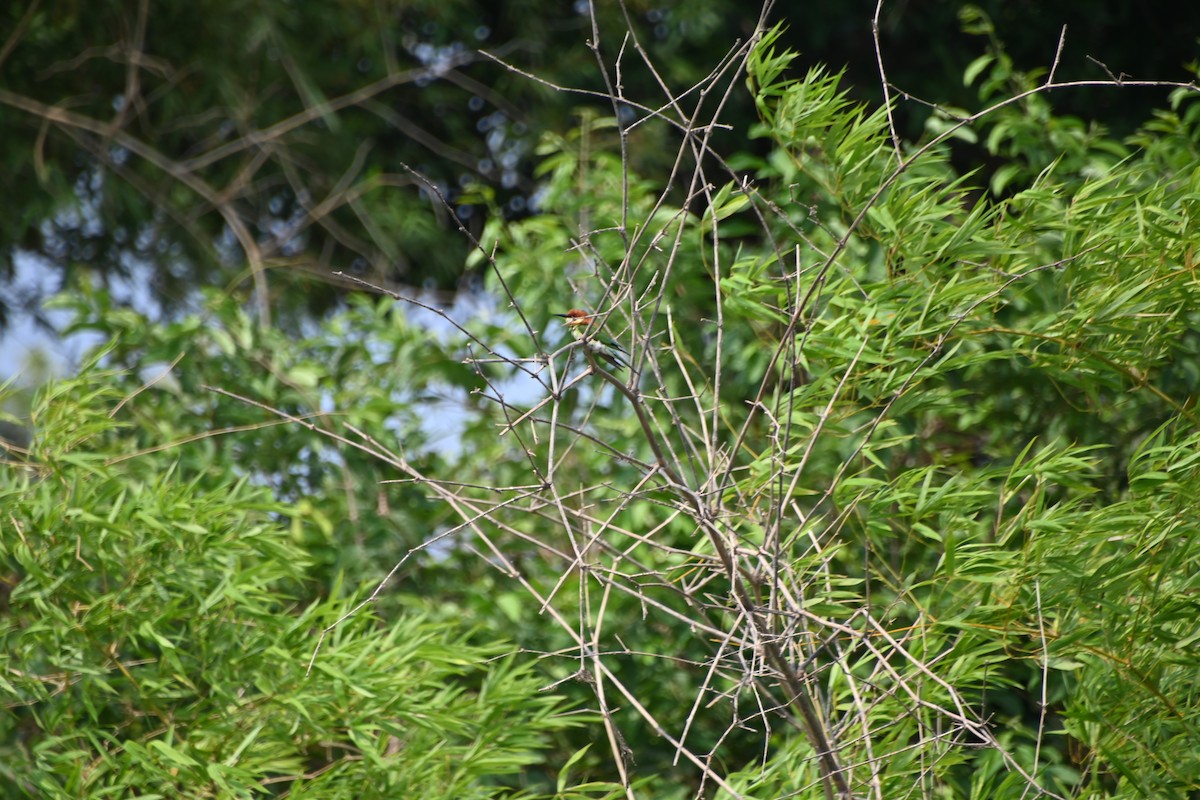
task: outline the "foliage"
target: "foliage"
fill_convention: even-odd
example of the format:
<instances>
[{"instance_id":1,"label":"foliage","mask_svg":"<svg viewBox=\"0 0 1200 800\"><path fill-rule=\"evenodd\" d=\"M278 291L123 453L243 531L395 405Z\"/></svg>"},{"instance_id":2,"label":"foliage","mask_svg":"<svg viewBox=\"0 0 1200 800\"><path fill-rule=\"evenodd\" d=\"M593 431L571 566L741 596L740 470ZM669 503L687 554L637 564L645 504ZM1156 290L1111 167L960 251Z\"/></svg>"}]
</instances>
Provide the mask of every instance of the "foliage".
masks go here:
<instances>
[{"instance_id":1,"label":"foliage","mask_svg":"<svg viewBox=\"0 0 1200 800\"><path fill-rule=\"evenodd\" d=\"M186 458L188 447L143 449L130 429L167 431L183 407L161 397L121 424L109 413L137 399L123 395L123 375L92 365L77 378L50 387L38 403L38 438L27 463L6 466L0 491L5 509L0 554L5 590L0 633L3 649L2 779L11 797L109 796L474 797L512 796L505 778L537 762L550 733L570 723L528 664L496 659L511 648L497 640L480 641L462 626L396 613L385 622L365 611L336 629L307 675L316 633L350 610L355 593L318 600L307 591L314 560L305 546L306 533L318 524L303 504L278 502L229 451L211 448L198 459Z\"/></svg>"},{"instance_id":2,"label":"foliage","mask_svg":"<svg viewBox=\"0 0 1200 800\"><path fill-rule=\"evenodd\" d=\"M659 86L670 85L682 97L733 44L751 39L768 10L726 0L692 0L685 7L639 0L611 3L354 0L333 5L216 1L165 5L117 0L26 0L0 9L0 130L0 159L8 190L0 201L0 276L24 280L0 291L0 327L38 312L43 294L98 278L126 303L188 309L196 286L254 290L259 309L292 326L330 310L346 287L327 273L350 269L379 283L455 288L480 277L463 268L470 240L454 235L460 225L477 236L487 220L514 219L541 210L534 149L541 136L560 134L576 116L620 114L625 125L657 111ZM989 19L989 31L1010 44L1009 65L1044 61L1062 25L1070 22L1073 38L1132 74L1177 76L1192 49L1197 12L1184 7L1153 13L1121 3L1062 0L1050 15L1028 1L984 0L978 7L957 0L912 11L903 4L882 4L878 23L893 79L914 95L963 107L971 96L957 78L978 47L958 32L957 14ZM862 10L835 4L811 8L784 35L814 63L849 64L853 97L879 101L875 44ZM1141 118L1127 106L1145 95L1126 91L1083 102L1059 95L1076 119L1028 116L1033 125L1049 121L1073 147L1103 146L1108 140L1092 133L1095 116L1128 130ZM625 157L644 175L668 168L673 149L670 129L641 124ZM756 121L750 97L737 92L722 99L724 121L740 132ZM1096 78L1102 70L1069 48L1059 72ZM899 108L905 132L919 132L927 111ZM466 184L485 185L496 198L493 206L478 205ZM619 82L625 102L615 104L606 96ZM959 157L978 160L983 153L972 147ZM1035 153L1009 150L1017 162Z\"/></svg>"},{"instance_id":3,"label":"foliage","mask_svg":"<svg viewBox=\"0 0 1200 800\"><path fill-rule=\"evenodd\" d=\"M263 540L277 542L275 559L241 554L225 580L260 580L217 619L188 620L201 643L264 636L293 663L315 633L350 607L337 590L345 576L377 588L370 601L385 620L419 609L409 639L381 631L363 608L336 626L314 663L327 680L366 681L363 725L392 713L371 703L407 690L419 698L429 684L375 685L381 660L414 638L480 658L503 650L456 624L516 640L521 652L494 679L551 684L588 710L590 724L573 730L514 685L510 693L451 668L436 674L476 701L477 716L447 714L446 730L507 718L514 751L464 777L469 791L489 791L516 768L513 784L563 796L933 798L1187 796L1200 790L1195 685L1197 296L1192 236L1200 209L1195 87L1178 87L1170 108L1119 142L1046 104L1037 72L1021 73L993 36L990 51L966 69L987 103L977 112L938 107L923 140L905 141L890 110L856 100L843 75L823 68L798 69L778 30L764 31L684 95L626 97L659 114L638 123L586 113L573 133L544 135L537 147L540 215L513 220L503 215L503 195L477 184L463 195L492 213L468 239L470 264L503 303L464 297L443 307L431 295L356 300L343 312L296 332L266 326L234 298L209 294L198 313L158 322L120 308L103 290L62 300L85 326L112 338L104 353L108 398L128 430L73 408L39 424L65 451L104 453L82 462L37 452L46 466L106 495L75 501L111 528L150 485L214 508L253 496ZM629 352L632 368L616 373L564 335L553 315L580 306ZM720 147L724 104L747 86L759 120L731 152ZM132 626L128 641L152 642L155 668L182 658L173 628ZM955 163L954 141L982 141L1002 163L998 171L965 173ZM175 556L189 584L155 596L210 598L214 571ZM96 580L60 540L55 563L87 586ZM425 765L430 744L396 753L395 770ZM172 727L131 729L178 750ZM180 511L154 505L133 520L176 520ZM22 483L13 494L29 505L48 481ZM640 161L637 152L675 141L669 157ZM321 687L299 681L277 687L279 699ZM61 610L51 632L71 635L77 623ZM394 730L370 728L377 749ZM259 638L231 652L265 652Z\"/></svg>"},{"instance_id":4,"label":"foliage","mask_svg":"<svg viewBox=\"0 0 1200 800\"><path fill-rule=\"evenodd\" d=\"M260 313L274 312L289 327L328 310L344 284L327 278L332 269L345 269L380 282L451 289L464 282L463 259L470 245L457 228L479 231L483 215L461 192L466 183L485 185L500 197L499 214L524 216L535 203L531 150L541 131L565 128L579 96L542 87L475 49L552 75L560 85L603 91L594 56L582 41L593 24L585 6L531 2L352 2L322 7L218 0L158 7L150 3L49 1L7 4L0 14L6 34L0 53L0 126L6 133L0 151L9 190L0 217L0 274L12 278L19 258L30 259L72 287L94 273L128 301L185 309L195 287L253 288ZM683 20L649 7L634 13L671 62L664 74L694 72L693 60L728 30L722 19L740 11L730 0L709 0ZM41 290L0 294L0 323L15 309L36 314ZM611 5L598 13L605 29L625 28L625 12ZM629 72L633 85L651 84L650 73Z\"/></svg>"},{"instance_id":5,"label":"foliage","mask_svg":"<svg viewBox=\"0 0 1200 800\"><path fill-rule=\"evenodd\" d=\"M745 768L723 791L730 796L874 796L992 797L1013 794L1182 796L1200 784L1188 747L1199 712L1187 688L1195 671L1164 651L1190 647L1191 631L1172 625L1192 613L1190 576L1197 554L1175 488L1190 484L1197 421L1186 399L1197 389L1194 257L1187 234L1196 225L1195 92L1181 89L1177 108L1127 142L1098 141L1095 150L1121 159L1038 155L1074 123L1053 120L1039 98L972 116L967 124L1008 143L1005 157L1038 165L992 201L952 168L946 143L963 125L897 154L886 115L852 102L836 76L818 68L789 78L792 57L768 34L746 66L772 152L731 161L757 178L712 188L702 219L669 205L623 162L563 140L546 149L552 216L491 228L484 249L497 247L496 270L531 317L565 291L602 310L643 367L636 385L619 376L583 424L547 415L526 434L554 486L545 500L488 513L500 525L518 529L542 501L553 504L576 558L599 561L585 573L604 605L583 585L583 608L555 595L592 637L617 627L605 649L612 673L594 669L592 678L636 695L649 729L686 738L662 753L640 735L639 764L683 750ZM622 595L638 597L657 630L627 626ZM1146 471L1187 477L1149 499ZM588 477L575 477L580 446L601 454ZM493 487L494 460L484 458L471 479ZM1169 546L1139 544L1156 529L1177 530ZM1143 621L1160 617L1169 632L1151 645ZM791 726L777 727L765 711L791 705ZM688 625L708 641L709 655L696 659ZM637 678L620 667L636 653L659 653L638 663ZM987 80L996 92L1010 66L1000 60ZM660 675L654 695L636 692L650 670ZM641 731L639 721L609 712L626 731ZM1144 467L1149 441L1155 454L1168 469ZM568 242L585 260L555 259ZM539 607L546 589L526 575ZM583 217L589 226L578 241L571 234Z\"/></svg>"}]
</instances>

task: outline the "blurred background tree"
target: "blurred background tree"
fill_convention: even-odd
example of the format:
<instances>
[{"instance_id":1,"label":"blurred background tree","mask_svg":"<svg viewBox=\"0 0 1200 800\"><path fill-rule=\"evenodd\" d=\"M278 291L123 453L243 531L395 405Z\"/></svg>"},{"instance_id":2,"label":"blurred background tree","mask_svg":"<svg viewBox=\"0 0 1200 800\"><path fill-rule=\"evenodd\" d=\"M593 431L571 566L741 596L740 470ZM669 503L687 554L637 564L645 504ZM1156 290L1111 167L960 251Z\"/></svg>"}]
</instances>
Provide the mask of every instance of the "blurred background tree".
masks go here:
<instances>
[{"instance_id":1,"label":"blurred background tree","mask_svg":"<svg viewBox=\"0 0 1200 800\"><path fill-rule=\"evenodd\" d=\"M292 326L331 307L347 288L329 274L342 269L384 284L458 291L479 273L463 268L470 238L495 214L512 220L540 211L535 149L544 134L569 130L584 107L612 116L606 81L586 43L595 38L610 75L628 24L652 54L657 76L627 52L621 77L627 98L654 97L658 78L678 92L702 79L736 42L750 39L759 11L729 0L674 5L650 2L598 3L595 32L585 3L360 0L328 6L216 1L168 6L120 1L22 0L0 10L7 36L0 49L0 154L6 189L0 207L0 328L16 313L45 319L38 304L47 294L98 279L120 300L170 310L187 306L197 286L227 287L254 297L263 318ZM1198 8L1083 2L1045 4L993 0L979 4L1019 69L1051 62L1062 25L1071 25L1058 78L1105 77L1089 55L1104 61L1114 74L1184 79L1183 65L1197 59ZM988 42L963 31L961 1L884 5L880 37L893 83L914 96L965 108L976 95L959 77ZM803 53L804 61L846 68L851 97L875 101L881 98L870 28L872 2L806 8L798 19L781 6L767 15L789 22L783 43ZM1054 97L1057 115L1102 123L1118 135L1129 134L1164 96L1154 92L1073 92ZM643 126L628 158L640 174L656 174L673 152L661 127ZM717 146L733 143L755 120L749 96L738 91L725 104ZM929 108L911 102L898 107L901 132L919 139ZM955 163L972 167L997 162L981 146L958 143ZM626 124L645 113L628 104L618 110ZM494 195L491 204L477 203L481 185ZM536 81L497 62L499 58L536 77ZM29 275L13 282L21 258Z\"/></svg>"}]
</instances>

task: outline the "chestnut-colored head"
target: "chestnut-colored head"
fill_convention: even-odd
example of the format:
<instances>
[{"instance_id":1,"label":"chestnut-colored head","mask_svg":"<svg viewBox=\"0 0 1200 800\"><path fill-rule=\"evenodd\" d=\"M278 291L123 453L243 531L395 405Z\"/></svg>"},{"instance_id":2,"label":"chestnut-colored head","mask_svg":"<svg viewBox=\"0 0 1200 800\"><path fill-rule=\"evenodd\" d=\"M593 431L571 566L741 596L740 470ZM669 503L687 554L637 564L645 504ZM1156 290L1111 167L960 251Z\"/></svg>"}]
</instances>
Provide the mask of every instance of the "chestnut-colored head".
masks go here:
<instances>
[{"instance_id":1,"label":"chestnut-colored head","mask_svg":"<svg viewBox=\"0 0 1200 800\"><path fill-rule=\"evenodd\" d=\"M557 314L553 315L565 319L564 325L570 328L590 325L593 320L593 315L581 309L572 309L564 314Z\"/></svg>"}]
</instances>

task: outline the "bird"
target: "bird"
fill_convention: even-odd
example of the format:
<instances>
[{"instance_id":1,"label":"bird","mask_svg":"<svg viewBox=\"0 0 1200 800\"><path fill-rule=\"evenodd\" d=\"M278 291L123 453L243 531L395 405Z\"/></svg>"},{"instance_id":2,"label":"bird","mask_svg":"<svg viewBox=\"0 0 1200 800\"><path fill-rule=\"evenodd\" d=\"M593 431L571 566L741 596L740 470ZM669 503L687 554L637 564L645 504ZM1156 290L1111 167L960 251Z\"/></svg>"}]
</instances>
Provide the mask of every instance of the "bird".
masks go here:
<instances>
[{"instance_id":1,"label":"bird","mask_svg":"<svg viewBox=\"0 0 1200 800\"><path fill-rule=\"evenodd\" d=\"M565 313L553 315L565 319L564 324L571 332L575 339L581 341L590 353L600 356L611 365L619 369L627 367L626 359L629 355L619 344L609 338L596 338L588 334L588 330L595 320L595 315L581 309L571 309Z\"/></svg>"}]
</instances>

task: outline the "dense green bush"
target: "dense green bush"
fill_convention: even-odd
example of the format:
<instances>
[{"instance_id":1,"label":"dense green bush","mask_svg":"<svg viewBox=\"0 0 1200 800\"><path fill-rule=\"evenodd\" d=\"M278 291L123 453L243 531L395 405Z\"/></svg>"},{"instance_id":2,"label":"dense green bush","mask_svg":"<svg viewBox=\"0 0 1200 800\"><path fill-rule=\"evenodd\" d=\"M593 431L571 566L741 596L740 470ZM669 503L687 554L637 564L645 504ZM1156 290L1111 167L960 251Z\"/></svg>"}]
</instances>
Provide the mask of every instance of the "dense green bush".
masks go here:
<instances>
[{"instance_id":1,"label":"dense green bush","mask_svg":"<svg viewBox=\"0 0 1200 800\"><path fill-rule=\"evenodd\" d=\"M0 562L5 588L0 628L0 680L6 711L0 718L0 779L11 797L475 797L510 796L515 775L539 761L553 734L571 722L529 664L501 658L512 649L498 637L473 635L469 627L396 612L382 618L364 609L334 630L308 673L319 631L349 611L357 594L335 583L326 599L313 596L313 534L322 524L311 503L281 502L260 484L264 476L213 437L195 444L148 446L138 440L183 432L188 411L173 395L127 395L128 376L91 365L76 378L48 388L36 410L37 439L28 459L0 470L0 504L4 509Z\"/></svg>"}]
</instances>

